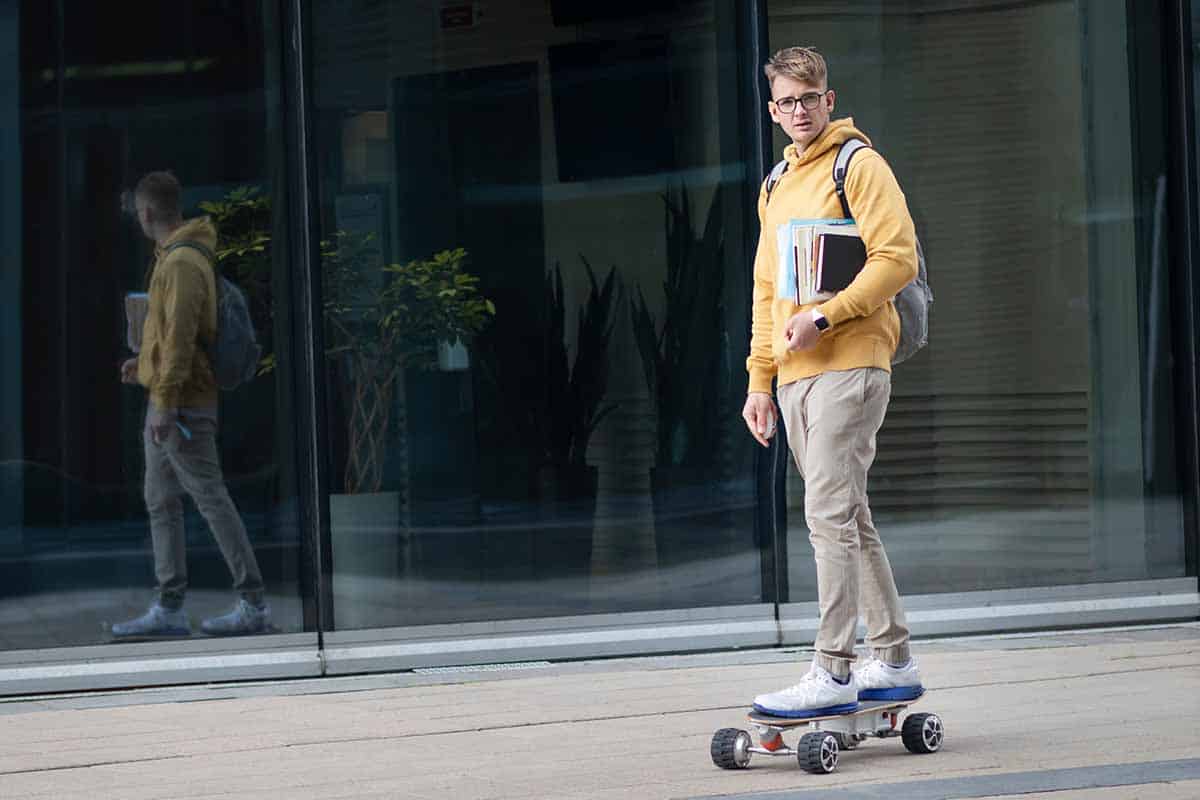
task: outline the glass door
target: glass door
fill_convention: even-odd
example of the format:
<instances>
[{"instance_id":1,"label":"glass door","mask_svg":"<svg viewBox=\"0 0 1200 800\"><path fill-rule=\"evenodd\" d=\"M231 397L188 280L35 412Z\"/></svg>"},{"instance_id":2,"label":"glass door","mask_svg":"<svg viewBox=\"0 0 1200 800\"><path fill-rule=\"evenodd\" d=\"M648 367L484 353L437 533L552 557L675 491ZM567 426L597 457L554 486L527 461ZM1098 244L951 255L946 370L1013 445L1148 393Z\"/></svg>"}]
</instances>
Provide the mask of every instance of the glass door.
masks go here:
<instances>
[{"instance_id":1,"label":"glass door","mask_svg":"<svg viewBox=\"0 0 1200 800\"><path fill-rule=\"evenodd\" d=\"M760 549L754 537L753 452L740 420L749 320L749 266L742 257L753 198L743 181L760 168L744 162L743 89L738 80L734 4L721 2L574 3L357 4L329 0L313 4L314 84L319 171L334 616L338 630L762 603Z\"/></svg>"}]
</instances>

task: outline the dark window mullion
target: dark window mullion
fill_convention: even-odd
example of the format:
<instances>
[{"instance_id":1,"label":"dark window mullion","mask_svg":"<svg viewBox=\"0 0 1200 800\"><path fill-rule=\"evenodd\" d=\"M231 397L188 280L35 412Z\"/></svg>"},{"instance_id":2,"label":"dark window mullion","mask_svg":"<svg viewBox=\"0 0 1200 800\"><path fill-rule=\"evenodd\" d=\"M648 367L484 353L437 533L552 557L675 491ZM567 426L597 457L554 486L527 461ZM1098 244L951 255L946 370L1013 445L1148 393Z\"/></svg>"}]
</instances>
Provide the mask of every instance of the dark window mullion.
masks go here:
<instances>
[{"instance_id":1,"label":"dark window mullion","mask_svg":"<svg viewBox=\"0 0 1200 800\"><path fill-rule=\"evenodd\" d=\"M312 115L311 20L305 0L284 0L282 11L285 125L289 182L290 249L294 255L295 277L291 298L293 304L294 382L297 404L299 491L303 562L302 589L305 630L317 630L319 636L332 628L332 573L328 510L328 445L323 374L323 326L317 202L318 192L313 144Z\"/></svg>"}]
</instances>

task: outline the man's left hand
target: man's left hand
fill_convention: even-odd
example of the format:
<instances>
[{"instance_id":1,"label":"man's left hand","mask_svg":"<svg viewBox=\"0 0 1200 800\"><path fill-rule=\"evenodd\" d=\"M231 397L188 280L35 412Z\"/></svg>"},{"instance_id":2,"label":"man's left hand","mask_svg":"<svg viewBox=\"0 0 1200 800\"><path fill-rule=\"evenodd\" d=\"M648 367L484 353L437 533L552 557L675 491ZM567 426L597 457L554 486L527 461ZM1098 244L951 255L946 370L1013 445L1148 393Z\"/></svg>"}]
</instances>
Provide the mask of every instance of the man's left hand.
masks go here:
<instances>
[{"instance_id":1,"label":"man's left hand","mask_svg":"<svg viewBox=\"0 0 1200 800\"><path fill-rule=\"evenodd\" d=\"M815 326L813 310L806 310L794 314L788 321L785 327L785 333L789 351L808 350L815 346L820 335L821 331Z\"/></svg>"},{"instance_id":2,"label":"man's left hand","mask_svg":"<svg viewBox=\"0 0 1200 800\"><path fill-rule=\"evenodd\" d=\"M178 421L178 409L159 409L151 407L147 422L150 432L152 444L161 444L166 441L172 429Z\"/></svg>"}]
</instances>

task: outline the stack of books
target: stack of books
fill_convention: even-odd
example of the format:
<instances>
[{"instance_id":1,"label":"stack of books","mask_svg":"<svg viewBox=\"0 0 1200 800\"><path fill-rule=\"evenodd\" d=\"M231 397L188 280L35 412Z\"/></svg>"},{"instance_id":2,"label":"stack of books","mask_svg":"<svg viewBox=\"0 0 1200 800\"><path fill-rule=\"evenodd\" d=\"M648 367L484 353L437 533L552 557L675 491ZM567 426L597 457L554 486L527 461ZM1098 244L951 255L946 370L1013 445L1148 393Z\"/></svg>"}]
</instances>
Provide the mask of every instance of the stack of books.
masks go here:
<instances>
[{"instance_id":1,"label":"stack of books","mask_svg":"<svg viewBox=\"0 0 1200 800\"><path fill-rule=\"evenodd\" d=\"M141 292L130 292L125 295L126 341L130 350L135 353L140 353L143 329L148 311L148 294Z\"/></svg>"},{"instance_id":2,"label":"stack of books","mask_svg":"<svg viewBox=\"0 0 1200 800\"><path fill-rule=\"evenodd\" d=\"M821 220L792 220L778 230L779 268L777 297L791 299L799 305L828 300L851 284L866 263L865 246L852 220L825 219Z\"/></svg>"}]
</instances>

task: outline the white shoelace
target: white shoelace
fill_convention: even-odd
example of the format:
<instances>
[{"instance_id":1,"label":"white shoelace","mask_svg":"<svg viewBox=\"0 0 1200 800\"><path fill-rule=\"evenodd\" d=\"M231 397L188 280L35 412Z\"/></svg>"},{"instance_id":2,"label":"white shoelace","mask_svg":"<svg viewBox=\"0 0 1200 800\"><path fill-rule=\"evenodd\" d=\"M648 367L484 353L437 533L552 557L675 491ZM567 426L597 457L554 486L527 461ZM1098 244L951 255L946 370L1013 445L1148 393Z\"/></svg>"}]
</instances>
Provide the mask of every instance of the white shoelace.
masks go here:
<instances>
[{"instance_id":1,"label":"white shoelace","mask_svg":"<svg viewBox=\"0 0 1200 800\"><path fill-rule=\"evenodd\" d=\"M887 665L881 660L872 656L867 662L859 671L860 676L870 676L882 670L887 670Z\"/></svg>"}]
</instances>

